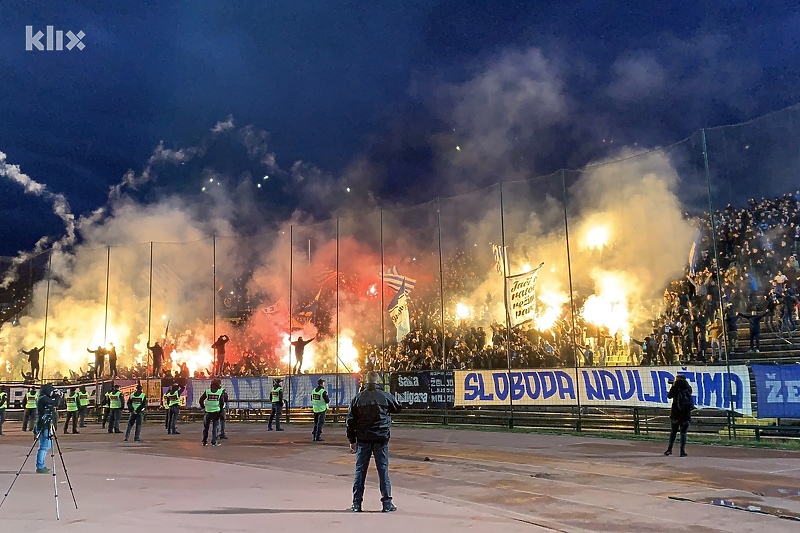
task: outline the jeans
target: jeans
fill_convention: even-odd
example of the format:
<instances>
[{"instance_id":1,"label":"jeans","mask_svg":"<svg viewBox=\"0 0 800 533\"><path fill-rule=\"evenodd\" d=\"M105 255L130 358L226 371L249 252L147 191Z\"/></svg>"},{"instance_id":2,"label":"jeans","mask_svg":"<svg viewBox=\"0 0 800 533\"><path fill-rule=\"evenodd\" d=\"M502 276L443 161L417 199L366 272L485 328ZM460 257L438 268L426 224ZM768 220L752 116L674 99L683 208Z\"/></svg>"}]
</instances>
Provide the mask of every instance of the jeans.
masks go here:
<instances>
[{"instance_id":1,"label":"jeans","mask_svg":"<svg viewBox=\"0 0 800 533\"><path fill-rule=\"evenodd\" d=\"M324 411L322 412L314 413L314 424L312 432L313 440L317 440L321 438L323 426L324 425L326 412Z\"/></svg>"},{"instance_id":2,"label":"jeans","mask_svg":"<svg viewBox=\"0 0 800 533\"><path fill-rule=\"evenodd\" d=\"M0 435L4 434L2 428L5 421L5 408L1 408L3 409L0 409Z\"/></svg>"},{"instance_id":3,"label":"jeans","mask_svg":"<svg viewBox=\"0 0 800 533\"><path fill-rule=\"evenodd\" d=\"M359 505L362 503L366 477L371 456L374 456L379 478L381 497L381 501L385 504L392 501L391 490L391 486L389 478L389 470L388 441L384 442L357 442L355 474L353 489L353 503Z\"/></svg>"},{"instance_id":4,"label":"jeans","mask_svg":"<svg viewBox=\"0 0 800 533\"><path fill-rule=\"evenodd\" d=\"M212 437L211 441L212 445L217 444L217 439L218 429L220 421L220 412L207 412L204 417L203 438L202 440L203 444L207 444L208 440L209 426L213 424Z\"/></svg>"},{"instance_id":5,"label":"jeans","mask_svg":"<svg viewBox=\"0 0 800 533\"><path fill-rule=\"evenodd\" d=\"M274 420L276 425L276 429L281 429L281 415L282 411L283 403L279 402L274 402L272 405L270 417L268 423L268 429L271 429L273 421Z\"/></svg>"},{"instance_id":6,"label":"jeans","mask_svg":"<svg viewBox=\"0 0 800 533\"><path fill-rule=\"evenodd\" d=\"M85 422L85 417L88 411L88 405L84 405L79 407L79 427L86 427Z\"/></svg>"},{"instance_id":7,"label":"jeans","mask_svg":"<svg viewBox=\"0 0 800 533\"><path fill-rule=\"evenodd\" d=\"M671 453L678 431L680 431L680 453L685 453L686 436L690 422L688 421L681 421L671 420L671 430L669 440L668 449Z\"/></svg>"},{"instance_id":8,"label":"jeans","mask_svg":"<svg viewBox=\"0 0 800 533\"><path fill-rule=\"evenodd\" d=\"M125 435L125 439L128 439L132 428L135 423L135 439L137 442L140 438L141 427L143 418L143 413L131 412L129 418Z\"/></svg>"},{"instance_id":9,"label":"jeans","mask_svg":"<svg viewBox=\"0 0 800 533\"><path fill-rule=\"evenodd\" d=\"M222 408L219 413L220 413L220 437L225 437L226 435L225 431L226 415L226 409Z\"/></svg>"},{"instance_id":10,"label":"jeans","mask_svg":"<svg viewBox=\"0 0 800 533\"><path fill-rule=\"evenodd\" d=\"M176 424L179 417L180 409L180 405L173 405L169 407L167 418L167 428L168 434L177 434Z\"/></svg>"},{"instance_id":11,"label":"jeans","mask_svg":"<svg viewBox=\"0 0 800 533\"><path fill-rule=\"evenodd\" d=\"M45 467L45 461L47 452L51 447L51 433L49 428L43 430L39 435L39 447L36 458L36 468L41 469Z\"/></svg>"}]
</instances>

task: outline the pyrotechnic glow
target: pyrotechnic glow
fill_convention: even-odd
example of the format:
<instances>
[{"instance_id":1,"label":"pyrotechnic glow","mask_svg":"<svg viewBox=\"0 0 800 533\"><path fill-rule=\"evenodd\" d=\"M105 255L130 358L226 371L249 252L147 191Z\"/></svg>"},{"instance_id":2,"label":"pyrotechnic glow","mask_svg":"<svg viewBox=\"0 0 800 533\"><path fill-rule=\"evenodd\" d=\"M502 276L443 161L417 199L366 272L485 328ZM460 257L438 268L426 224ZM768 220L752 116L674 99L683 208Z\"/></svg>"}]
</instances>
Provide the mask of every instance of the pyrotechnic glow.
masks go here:
<instances>
[{"instance_id":1,"label":"pyrotechnic glow","mask_svg":"<svg viewBox=\"0 0 800 533\"><path fill-rule=\"evenodd\" d=\"M369 289L367 292L367 294L373 296L377 294L377 289L375 284L373 284Z\"/></svg>"},{"instance_id":2,"label":"pyrotechnic glow","mask_svg":"<svg viewBox=\"0 0 800 533\"><path fill-rule=\"evenodd\" d=\"M589 250L601 249L608 244L609 234L608 228L603 226L598 226L590 229L586 236L586 245Z\"/></svg>"},{"instance_id":3,"label":"pyrotechnic glow","mask_svg":"<svg viewBox=\"0 0 800 533\"><path fill-rule=\"evenodd\" d=\"M360 368L358 362L358 352L356 348L353 344L353 340L352 338L353 332L349 330L345 330L340 334L339 341L339 357L344 365L352 372L359 372Z\"/></svg>"},{"instance_id":4,"label":"pyrotechnic glow","mask_svg":"<svg viewBox=\"0 0 800 533\"><path fill-rule=\"evenodd\" d=\"M536 316L534 319L534 324L539 331L545 331L551 329L562 315L562 307L568 300L568 296L566 293L553 291L543 286L539 291L537 298L538 307Z\"/></svg>"},{"instance_id":5,"label":"pyrotechnic glow","mask_svg":"<svg viewBox=\"0 0 800 533\"><path fill-rule=\"evenodd\" d=\"M523 272L527 272L531 270L532 267L531 266L529 263L525 263L523 266Z\"/></svg>"},{"instance_id":6,"label":"pyrotechnic glow","mask_svg":"<svg viewBox=\"0 0 800 533\"><path fill-rule=\"evenodd\" d=\"M465 304L459 302L456 306L456 317L460 320L467 319L472 316L472 308L471 308Z\"/></svg>"},{"instance_id":7,"label":"pyrotechnic glow","mask_svg":"<svg viewBox=\"0 0 800 533\"><path fill-rule=\"evenodd\" d=\"M191 376L197 371L211 371L212 369L214 356L210 348L201 347L196 349L178 348L172 353L171 357L174 365L179 365L185 362ZM203 345L208 344L203 342Z\"/></svg>"},{"instance_id":8,"label":"pyrotechnic glow","mask_svg":"<svg viewBox=\"0 0 800 533\"><path fill-rule=\"evenodd\" d=\"M593 274L596 279L597 287L597 294L591 295L585 302L582 315L586 321L599 326L604 326L608 328L610 335L619 332L626 336L630 333L630 317L627 285L624 273L608 272L601 272Z\"/></svg>"}]
</instances>

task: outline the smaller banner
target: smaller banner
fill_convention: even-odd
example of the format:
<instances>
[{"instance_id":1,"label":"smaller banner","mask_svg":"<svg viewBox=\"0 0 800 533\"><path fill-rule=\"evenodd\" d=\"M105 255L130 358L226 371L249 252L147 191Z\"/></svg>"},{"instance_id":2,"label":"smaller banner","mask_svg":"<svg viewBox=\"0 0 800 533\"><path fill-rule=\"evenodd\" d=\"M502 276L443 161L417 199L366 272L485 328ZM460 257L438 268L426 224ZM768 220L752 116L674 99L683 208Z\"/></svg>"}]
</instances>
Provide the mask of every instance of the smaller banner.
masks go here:
<instances>
[{"instance_id":1,"label":"smaller banner","mask_svg":"<svg viewBox=\"0 0 800 533\"><path fill-rule=\"evenodd\" d=\"M756 386L757 400L757 414L759 418L800 418L800 365L751 365Z\"/></svg>"},{"instance_id":2,"label":"smaller banner","mask_svg":"<svg viewBox=\"0 0 800 533\"><path fill-rule=\"evenodd\" d=\"M536 279L539 271L544 263L542 263L535 269L525 273L507 277L507 302L511 326L514 327L534 318L536 309L535 288Z\"/></svg>"},{"instance_id":3,"label":"smaller banner","mask_svg":"<svg viewBox=\"0 0 800 533\"><path fill-rule=\"evenodd\" d=\"M442 408L453 405L455 392L454 377L452 372L440 371L420 371L418 372L400 372L392 373L389 377L389 391L403 407L410 409Z\"/></svg>"},{"instance_id":4,"label":"smaller banner","mask_svg":"<svg viewBox=\"0 0 800 533\"><path fill-rule=\"evenodd\" d=\"M389 391L404 408L417 409L425 409L430 407L430 388L428 379L423 372L397 372L390 374Z\"/></svg>"}]
</instances>

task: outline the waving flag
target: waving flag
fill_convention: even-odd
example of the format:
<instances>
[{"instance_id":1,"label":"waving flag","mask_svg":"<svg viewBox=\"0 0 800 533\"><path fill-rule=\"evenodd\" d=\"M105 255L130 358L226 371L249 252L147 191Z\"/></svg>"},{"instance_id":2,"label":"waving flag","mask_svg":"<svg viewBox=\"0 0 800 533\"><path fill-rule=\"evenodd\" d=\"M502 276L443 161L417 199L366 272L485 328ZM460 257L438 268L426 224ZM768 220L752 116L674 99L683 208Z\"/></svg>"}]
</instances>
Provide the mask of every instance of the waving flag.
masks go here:
<instances>
[{"instance_id":1,"label":"waving flag","mask_svg":"<svg viewBox=\"0 0 800 533\"><path fill-rule=\"evenodd\" d=\"M416 279L411 278L400 275L396 266L393 266L382 275L385 283L395 290L399 290L401 286L405 286L405 292L410 293L414 288L417 281Z\"/></svg>"},{"instance_id":2,"label":"waving flag","mask_svg":"<svg viewBox=\"0 0 800 533\"><path fill-rule=\"evenodd\" d=\"M492 249L495 262L495 269L499 274L508 276L510 273L508 265L508 256L507 247L503 247L493 244L492 245Z\"/></svg>"},{"instance_id":3,"label":"waving flag","mask_svg":"<svg viewBox=\"0 0 800 533\"><path fill-rule=\"evenodd\" d=\"M314 298L311 303L302 308L298 313L298 316L310 319L316 312L318 308L319 300L321 292L321 288L317 294Z\"/></svg>"},{"instance_id":4,"label":"waving flag","mask_svg":"<svg viewBox=\"0 0 800 533\"><path fill-rule=\"evenodd\" d=\"M397 342L400 342L410 331L410 320L407 299L407 291L405 282L401 282L401 284L388 307L390 317L397 330Z\"/></svg>"},{"instance_id":5,"label":"waving flag","mask_svg":"<svg viewBox=\"0 0 800 533\"><path fill-rule=\"evenodd\" d=\"M331 281L336 279L337 272L329 268L321 268L316 274L314 278L318 284L323 285Z\"/></svg>"}]
</instances>

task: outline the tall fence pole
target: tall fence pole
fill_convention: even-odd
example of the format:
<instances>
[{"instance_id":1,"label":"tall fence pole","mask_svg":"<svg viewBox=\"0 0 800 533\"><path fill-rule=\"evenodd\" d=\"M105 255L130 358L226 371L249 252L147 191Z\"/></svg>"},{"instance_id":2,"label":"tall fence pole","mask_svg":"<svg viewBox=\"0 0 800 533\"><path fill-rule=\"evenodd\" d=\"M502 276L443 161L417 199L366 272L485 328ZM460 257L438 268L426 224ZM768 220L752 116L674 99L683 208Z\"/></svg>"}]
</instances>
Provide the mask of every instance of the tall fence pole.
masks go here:
<instances>
[{"instance_id":1,"label":"tall fence pole","mask_svg":"<svg viewBox=\"0 0 800 533\"><path fill-rule=\"evenodd\" d=\"M336 262L335 266L336 278L336 366L335 381L336 399L334 403L334 421L338 420L339 388L339 368L340 346L340 324L339 289L340 277L339 273L340 231L340 220L337 216L336 223Z\"/></svg>"},{"instance_id":2,"label":"tall fence pole","mask_svg":"<svg viewBox=\"0 0 800 533\"><path fill-rule=\"evenodd\" d=\"M508 255L506 249L504 218L503 182L501 180L500 185L500 207L501 229L501 255L503 266L503 296L505 312L506 326L506 345L507 367L507 375L509 387L511 383L511 326L510 315L508 305L508 278L509 274ZM509 392L509 427L514 428L514 408L512 396Z\"/></svg>"},{"instance_id":3,"label":"tall fence pole","mask_svg":"<svg viewBox=\"0 0 800 533\"><path fill-rule=\"evenodd\" d=\"M151 375L151 354L150 350L152 317L152 300L153 278L153 243L151 240L149 250L149 274L148 297L148 314L147 331L146 358L146 378L147 394L150 395L149 382ZM163 342L167 342L165 338Z\"/></svg>"},{"instance_id":4,"label":"tall fence pole","mask_svg":"<svg viewBox=\"0 0 800 533\"><path fill-rule=\"evenodd\" d=\"M217 293L216 270L216 235L212 233L212 314L212 342L216 344L216 307ZM218 368L219 364L218 354L219 352L219 348L215 348L213 359L214 363L213 375L222 375L222 369Z\"/></svg>"},{"instance_id":5,"label":"tall fence pole","mask_svg":"<svg viewBox=\"0 0 800 533\"><path fill-rule=\"evenodd\" d=\"M714 211L710 175L710 170L705 127L701 131L702 149L703 153L704 167L707 189L709 212L711 220L712 232L712 243L715 263L714 272L719 294L718 301L718 305L723 334L723 341L722 345L724 352L726 365L727 383L728 421L728 435L730 440L732 437L732 429L731 425L735 423L735 414L733 402L732 388L733 384L732 382L728 343L728 334L722 298L724 286L722 285L719 271L720 267L720 258L718 253L716 219L714 215ZM743 402L751 400L743 398Z\"/></svg>"},{"instance_id":6,"label":"tall fence pole","mask_svg":"<svg viewBox=\"0 0 800 533\"><path fill-rule=\"evenodd\" d=\"M49 308L51 276L52 260L52 250L51 248L48 259L47 277L46 294L46 300L44 322L43 350L42 357L42 363L39 376L39 381L43 383L44 381L44 374L47 350L47 342L48 320Z\"/></svg>"},{"instance_id":7,"label":"tall fence pole","mask_svg":"<svg viewBox=\"0 0 800 533\"><path fill-rule=\"evenodd\" d=\"M380 211L380 234L381 272L380 297L381 335L381 370L386 372L386 351L385 328L385 318L384 285L385 267L384 244L383 221L383 208Z\"/></svg>"},{"instance_id":8,"label":"tall fence pole","mask_svg":"<svg viewBox=\"0 0 800 533\"><path fill-rule=\"evenodd\" d=\"M291 398L292 372L292 343L291 345L292 327L293 299L292 289L293 287L293 225L290 225L290 247L289 292L289 325L288 334L289 338L288 353L288 374L287 397L288 395L285 421L288 422L290 417Z\"/></svg>"},{"instance_id":9,"label":"tall fence pole","mask_svg":"<svg viewBox=\"0 0 800 533\"><path fill-rule=\"evenodd\" d=\"M437 215L438 237L439 266L440 288L440 300L442 347L442 359L443 365L442 370L442 374L445 386L444 416L443 421L447 426L448 409L447 404L447 356L445 348L445 314L444 299L443 276L443 259L442 238L441 215L441 201L437 196Z\"/></svg>"},{"instance_id":10,"label":"tall fence pole","mask_svg":"<svg viewBox=\"0 0 800 533\"><path fill-rule=\"evenodd\" d=\"M107 246L107 260L106 283L105 301L104 322L103 346L104 350L107 345L107 337L108 315L109 293L110 271L110 246Z\"/></svg>"},{"instance_id":11,"label":"tall fence pole","mask_svg":"<svg viewBox=\"0 0 800 533\"><path fill-rule=\"evenodd\" d=\"M564 217L565 239L570 295L569 299L570 303L573 349L575 362L574 370L576 386L576 393L577 413L576 430L581 432L582 426L582 409L580 395L580 385L578 365L578 346L576 336L576 309L574 299L573 277L571 266L571 256L569 232L568 209L568 199L565 174L565 170L561 170L562 187L564 204Z\"/></svg>"}]
</instances>

